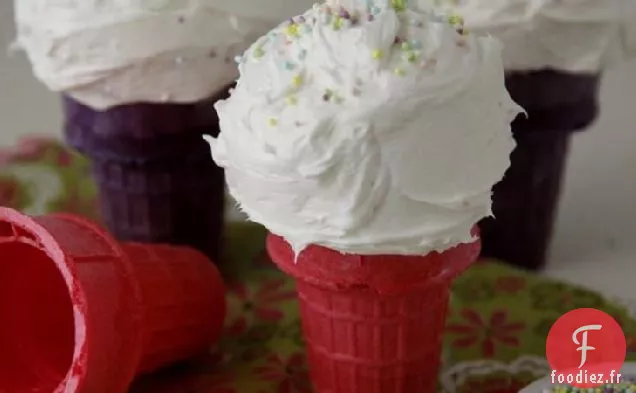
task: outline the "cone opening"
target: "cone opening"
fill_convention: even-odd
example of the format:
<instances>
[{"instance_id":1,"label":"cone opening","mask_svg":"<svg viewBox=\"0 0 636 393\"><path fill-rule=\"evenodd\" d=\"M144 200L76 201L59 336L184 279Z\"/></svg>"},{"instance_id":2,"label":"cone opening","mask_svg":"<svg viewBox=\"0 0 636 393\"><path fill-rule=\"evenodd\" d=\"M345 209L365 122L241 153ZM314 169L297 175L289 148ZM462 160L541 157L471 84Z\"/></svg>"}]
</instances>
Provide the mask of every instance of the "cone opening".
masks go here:
<instances>
[{"instance_id":1,"label":"cone opening","mask_svg":"<svg viewBox=\"0 0 636 393\"><path fill-rule=\"evenodd\" d=\"M0 221L0 239L5 238L11 238L15 236L14 230L12 225L10 223L6 222Z\"/></svg>"},{"instance_id":2,"label":"cone opening","mask_svg":"<svg viewBox=\"0 0 636 393\"><path fill-rule=\"evenodd\" d=\"M75 340L75 324L72 299L65 281L56 264L48 254L29 242L12 241L14 242L0 242L0 254L2 258L0 265L0 315L4 317L0 327L0 378L6 393L19 393L36 391L45 392L53 392L65 379L73 363Z\"/></svg>"}]
</instances>

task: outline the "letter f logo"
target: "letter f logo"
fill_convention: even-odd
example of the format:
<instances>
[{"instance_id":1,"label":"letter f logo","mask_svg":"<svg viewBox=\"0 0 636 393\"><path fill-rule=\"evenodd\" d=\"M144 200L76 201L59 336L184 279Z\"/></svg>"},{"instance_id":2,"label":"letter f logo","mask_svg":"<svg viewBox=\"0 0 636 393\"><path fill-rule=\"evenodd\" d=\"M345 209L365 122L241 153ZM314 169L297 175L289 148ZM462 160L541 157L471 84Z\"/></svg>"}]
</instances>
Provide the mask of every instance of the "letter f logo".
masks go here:
<instances>
[{"instance_id":1,"label":"letter f logo","mask_svg":"<svg viewBox=\"0 0 636 393\"><path fill-rule=\"evenodd\" d=\"M578 368L580 368L585 364L586 360L587 350L594 350L597 348L587 345L588 341L588 331L593 330L601 330L603 325L586 325L582 326L575 330L572 336L572 339L575 344L580 345L577 349L577 351L581 351L581 362ZM577 337L579 333L582 333L582 339L580 343Z\"/></svg>"}]
</instances>

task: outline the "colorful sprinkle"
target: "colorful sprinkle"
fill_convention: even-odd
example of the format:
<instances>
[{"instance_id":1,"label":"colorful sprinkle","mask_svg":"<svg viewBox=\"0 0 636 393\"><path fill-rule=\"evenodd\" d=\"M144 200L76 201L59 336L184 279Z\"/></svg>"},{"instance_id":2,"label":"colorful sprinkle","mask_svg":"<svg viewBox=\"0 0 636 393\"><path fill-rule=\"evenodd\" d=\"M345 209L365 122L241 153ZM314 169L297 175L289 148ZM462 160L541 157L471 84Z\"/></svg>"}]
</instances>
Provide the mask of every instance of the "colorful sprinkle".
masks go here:
<instances>
[{"instance_id":1,"label":"colorful sprinkle","mask_svg":"<svg viewBox=\"0 0 636 393\"><path fill-rule=\"evenodd\" d=\"M297 75L292 78L292 84L295 88L299 88L303 83L303 79L301 75Z\"/></svg>"},{"instance_id":2,"label":"colorful sprinkle","mask_svg":"<svg viewBox=\"0 0 636 393\"><path fill-rule=\"evenodd\" d=\"M254 58L258 58L256 59L263 57L265 53L263 49L264 48L258 47L253 50L253 54Z\"/></svg>"},{"instance_id":3,"label":"colorful sprinkle","mask_svg":"<svg viewBox=\"0 0 636 393\"><path fill-rule=\"evenodd\" d=\"M406 55L406 60L410 63L415 63L419 56L417 52L408 52Z\"/></svg>"},{"instance_id":4,"label":"colorful sprinkle","mask_svg":"<svg viewBox=\"0 0 636 393\"><path fill-rule=\"evenodd\" d=\"M326 89L325 92L322 97L323 101L330 101L333 96L333 91L330 89Z\"/></svg>"},{"instance_id":5,"label":"colorful sprinkle","mask_svg":"<svg viewBox=\"0 0 636 393\"><path fill-rule=\"evenodd\" d=\"M400 46L402 51L407 51L411 50L411 46L410 43L405 41L406 42L402 42Z\"/></svg>"},{"instance_id":6,"label":"colorful sprinkle","mask_svg":"<svg viewBox=\"0 0 636 393\"><path fill-rule=\"evenodd\" d=\"M452 26L463 25L464 25L464 20L462 16L455 14L448 16L448 23L452 25Z\"/></svg>"},{"instance_id":7,"label":"colorful sprinkle","mask_svg":"<svg viewBox=\"0 0 636 393\"><path fill-rule=\"evenodd\" d=\"M298 37L300 36L299 25L295 23L292 22L285 28L285 32L287 36L293 38Z\"/></svg>"},{"instance_id":8,"label":"colorful sprinkle","mask_svg":"<svg viewBox=\"0 0 636 393\"><path fill-rule=\"evenodd\" d=\"M269 118L268 121L269 126L273 127L277 125L278 124L278 120L277 119L272 117L273 118Z\"/></svg>"},{"instance_id":9,"label":"colorful sprinkle","mask_svg":"<svg viewBox=\"0 0 636 393\"><path fill-rule=\"evenodd\" d=\"M294 69L295 67L295 66L292 62L288 61L284 62L283 66L285 69L290 71Z\"/></svg>"},{"instance_id":10,"label":"colorful sprinkle","mask_svg":"<svg viewBox=\"0 0 636 393\"><path fill-rule=\"evenodd\" d=\"M398 76L403 77L405 75L405 71L401 68L400 67L396 67L394 70L394 74Z\"/></svg>"},{"instance_id":11,"label":"colorful sprinkle","mask_svg":"<svg viewBox=\"0 0 636 393\"><path fill-rule=\"evenodd\" d=\"M297 104L298 103L298 99L294 96L292 95L288 95L285 100L288 105L292 105L292 106Z\"/></svg>"},{"instance_id":12,"label":"colorful sprinkle","mask_svg":"<svg viewBox=\"0 0 636 393\"><path fill-rule=\"evenodd\" d=\"M350 16L350 20L352 25L356 25L359 21L360 19L360 15L356 12L354 11Z\"/></svg>"},{"instance_id":13,"label":"colorful sprinkle","mask_svg":"<svg viewBox=\"0 0 636 393\"><path fill-rule=\"evenodd\" d=\"M374 49L371 54L373 59L378 60L382 59L384 57L384 53L383 51L379 49Z\"/></svg>"},{"instance_id":14,"label":"colorful sprinkle","mask_svg":"<svg viewBox=\"0 0 636 393\"><path fill-rule=\"evenodd\" d=\"M421 48L421 42L417 40L410 40L409 43L412 48L417 49Z\"/></svg>"},{"instance_id":15,"label":"colorful sprinkle","mask_svg":"<svg viewBox=\"0 0 636 393\"><path fill-rule=\"evenodd\" d=\"M338 16L333 19L332 28L337 31L341 29L344 25L344 20L342 17Z\"/></svg>"},{"instance_id":16,"label":"colorful sprinkle","mask_svg":"<svg viewBox=\"0 0 636 393\"><path fill-rule=\"evenodd\" d=\"M407 0L391 0L391 5L394 10L398 12L402 12L402 11L406 10L407 6Z\"/></svg>"}]
</instances>

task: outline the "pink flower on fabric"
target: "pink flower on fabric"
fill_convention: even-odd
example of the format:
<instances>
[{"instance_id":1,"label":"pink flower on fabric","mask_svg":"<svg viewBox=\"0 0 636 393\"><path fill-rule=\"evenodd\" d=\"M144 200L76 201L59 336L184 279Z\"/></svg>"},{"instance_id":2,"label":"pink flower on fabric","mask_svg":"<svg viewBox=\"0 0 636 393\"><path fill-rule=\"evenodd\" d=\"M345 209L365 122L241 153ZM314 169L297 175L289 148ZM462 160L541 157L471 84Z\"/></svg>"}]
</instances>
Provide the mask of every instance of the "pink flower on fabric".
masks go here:
<instances>
[{"instance_id":1,"label":"pink flower on fabric","mask_svg":"<svg viewBox=\"0 0 636 393\"><path fill-rule=\"evenodd\" d=\"M241 283L231 287L229 292L240 300L241 306L240 314L229 326L230 333L238 335L245 333L249 326L249 322L254 319L266 322L277 322L284 318L284 314L280 307L281 303L295 299L295 291L286 288L287 282L283 279L271 279L260 283L254 290Z\"/></svg>"},{"instance_id":2,"label":"pink flower on fabric","mask_svg":"<svg viewBox=\"0 0 636 393\"><path fill-rule=\"evenodd\" d=\"M311 385L309 379L306 367L305 358L302 353L296 353L286 358L272 354L267 359L265 365L256 367L254 371L256 375L265 381L277 383L277 393L312 393Z\"/></svg>"},{"instance_id":3,"label":"pink flower on fabric","mask_svg":"<svg viewBox=\"0 0 636 393\"><path fill-rule=\"evenodd\" d=\"M497 345L517 348L520 344L520 335L523 331L525 327L525 323L521 322L513 322L509 321L507 311L501 310L493 312L489 318L484 318L474 310L470 309L463 309L460 314L465 323L455 323L447 325L446 331L460 337L453 340L451 345L457 348L468 348L477 345L481 347L482 355L486 358L490 358L494 357Z\"/></svg>"}]
</instances>

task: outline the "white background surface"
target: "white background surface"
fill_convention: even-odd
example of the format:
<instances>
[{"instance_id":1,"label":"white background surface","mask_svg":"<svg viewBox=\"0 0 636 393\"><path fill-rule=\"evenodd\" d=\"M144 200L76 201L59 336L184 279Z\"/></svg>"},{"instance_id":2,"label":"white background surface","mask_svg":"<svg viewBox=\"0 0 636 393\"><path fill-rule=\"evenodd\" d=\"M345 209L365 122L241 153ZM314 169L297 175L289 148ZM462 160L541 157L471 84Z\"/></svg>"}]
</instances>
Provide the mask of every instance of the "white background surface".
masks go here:
<instances>
[{"instance_id":1,"label":"white background surface","mask_svg":"<svg viewBox=\"0 0 636 393\"><path fill-rule=\"evenodd\" d=\"M545 274L579 283L607 294L636 299L636 61L607 73L602 90L602 114L597 124L590 130L575 137L549 264ZM10 58L0 51L0 145L10 145L21 135L36 133L59 136L60 122L59 105L56 96L50 93L31 76L29 65L20 53ZM0 0L0 46L7 48L13 37L11 0Z\"/></svg>"}]
</instances>

